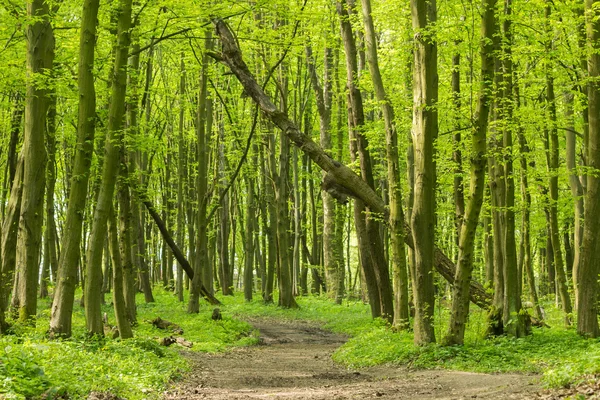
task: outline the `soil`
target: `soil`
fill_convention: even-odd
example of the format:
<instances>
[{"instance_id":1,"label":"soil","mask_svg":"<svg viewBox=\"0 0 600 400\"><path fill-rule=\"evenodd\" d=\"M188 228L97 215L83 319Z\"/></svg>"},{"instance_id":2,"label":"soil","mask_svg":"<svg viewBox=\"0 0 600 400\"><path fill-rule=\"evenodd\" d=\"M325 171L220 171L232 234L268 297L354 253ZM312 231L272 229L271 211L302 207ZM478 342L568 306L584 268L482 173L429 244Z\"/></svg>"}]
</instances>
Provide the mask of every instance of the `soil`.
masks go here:
<instances>
[{"instance_id":1,"label":"soil","mask_svg":"<svg viewBox=\"0 0 600 400\"><path fill-rule=\"evenodd\" d=\"M191 352L185 353L193 362L193 370L183 381L176 384L164 395L166 400L185 399L359 399L373 398L402 399L522 399L540 398L539 377L528 375L504 374L495 375L439 370L415 370L394 366L381 366L356 370L350 370L333 362L330 355L348 338L322 330L318 326L304 322L285 322L261 319L250 321L260 332L260 346L241 348L221 354L211 354Z\"/></svg>"}]
</instances>

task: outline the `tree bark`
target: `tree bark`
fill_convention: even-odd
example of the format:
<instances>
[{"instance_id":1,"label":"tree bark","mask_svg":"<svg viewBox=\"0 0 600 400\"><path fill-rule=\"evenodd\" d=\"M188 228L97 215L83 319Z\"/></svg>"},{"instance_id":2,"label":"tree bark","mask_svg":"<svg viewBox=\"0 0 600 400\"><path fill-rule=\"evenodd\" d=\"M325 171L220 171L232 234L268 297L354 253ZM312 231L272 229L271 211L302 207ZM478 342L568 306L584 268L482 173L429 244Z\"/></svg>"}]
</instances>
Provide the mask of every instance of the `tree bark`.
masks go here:
<instances>
[{"instance_id":1,"label":"tree bark","mask_svg":"<svg viewBox=\"0 0 600 400\"><path fill-rule=\"evenodd\" d=\"M444 340L448 345L463 344L466 325L469 313L469 283L472 276L475 241L479 216L483 202L485 182L486 150L486 139L494 69L492 37L495 33L495 6L496 0L483 0L483 15L481 27L481 79L479 96L475 116L476 124L473 130L471 150L469 157L471 161L470 184L470 193L465 213L460 228L458 262L452 293L452 303L450 320L448 332Z\"/></svg>"},{"instance_id":2,"label":"tree bark","mask_svg":"<svg viewBox=\"0 0 600 400\"><path fill-rule=\"evenodd\" d=\"M346 79L348 98L348 116L350 140L355 143L362 177L370 188L375 188L371 156L368 147L368 141L362 130L365 123L362 95L358 87L357 81L359 72L359 67L357 63L357 50L349 15L354 12L353 5L343 0L337 2L336 6L340 20L341 34L345 50L346 60ZM368 204L364 204L368 208L365 213L359 214L355 209L355 217L365 218L365 234L358 236L358 240L367 242L359 245L367 252L362 256L362 267L372 268L376 280L374 286L378 291L380 315L392 324L394 316L394 304L388 266L384 254L384 246L380 231L381 224L376 218ZM386 210L385 218L389 218L389 214ZM370 266L364 263L368 262Z\"/></svg>"},{"instance_id":3,"label":"tree bark","mask_svg":"<svg viewBox=\"0 0 600 400\"><path fill-rule=\"evenodd\" d=\"M323 242L323 261L327 286L328 297L335 299L336 303L341 304L343 296L343 282L339 282L344 268L343 261L343 255L338 252L340 247L339 238L336 234L336 206L335 199L326 190L321 191L323 210L323 228L322 232ZM306 47L306 54L309 73L319 115L320 129L320 145L325 152L332 152L331 128L333 51L329 45L325 49L324 62L323 85L319 83L311 47ZM323 178L326 173L322 173Z\"/></svg>"},{"instance_id":4,"label":"tree bark","mask_svg":"<svg viewBox=\"0 0 600 400\"><path fill-rule=\"evenodd\" d=\"M600 337L600 331L598 323L598 275L600 271L600 257L597 256L600 251L600 235L598 231L598 222L600 218L600 178L594 173L587 175L587 191L585 199L584 226L580 265L577 271L577 282L578 286L577 295L578 312L577 333L587 337ZM598 16L600 1L585 0L588 45L593 51L589 51L588 66L589 79L588 88L589 137L585 151L588 157L588 166L594 172L600 169L600 85L597 80L600 75L600 54L598 50L600 46L600 20Z\"/></svg>"},{"instance_id":5,"label":"tree bark","mask_svg":"<svg viewBox=\"0 0 600 400\"><path fill-rule=\"evenodd\" d=\"M42 0L35 0L27 4L27 15L34 21L26 26L27 48L27 69L28 81L25 108L25 118L23 147L24 167L22 197L17 238L16 270L17 274L16 296L19 310L19 320L24 323L37 314L37 293L42 236L46 159L45 138L47 113L50 103L49 95L51 83L42 78L43 74L48 74L52 71L54 58L54 35L51 23L49 4Z\"/></svg>"},{"instance_id":6,"label":"tree bark","mask_svg":"<svg viewBox=\"0 0 600 400\"><path fill-rule=\"evenodd\" d=\"M5 217L2 224L1 251L0 258L1 262L0 287L0 333L3 333L7 327L5 321L5 313L8 307L8 303L14 276L16 263L16 253L18 226L21 206L22 192L23 166L23 153L20 154L12 184L11 191Z\"/></svg>"},{"instance_id":7,"label":"tree bark","mask_svg":"<svg viewBox=\"0 0 600 400\"><path fill-rule=\"evenodd\" d=\"M414 244L415 275L413 281L415 310L414 339L416 346L436 342L433 324L434 298L433 276L431 269L434 262L435 202L435 193L436 175L434 157L434 143L438 133L437 104L438 96L437 45L434 37L426 32L436 23L437 13L435 0L411 0L412 24L415 32L414 53L413 124L412 134L415 156L415 168L414 203L410 221Z\"/></svg>"},{"instance_id":8,"label":"tree bark","mask_svg":"<svg viewBox=\"0 0 600 400\"><path fill-rule=\"evenodd\" d=\"M517 257L515 235L515 192L513 170L513 132L514 128L513 113L514 106L513 91L513 73L512 50L513 35L512 30L512 0L505 0L504 6L503 37L503 43L502 66L504 78L501 111L503 134L504 166L503 170L504 174L505 199L504 224L505 222L504 239L505 250L504 257L504 294L503 323L505 331L516 337L521 337L531 333L525 319L526 315L522 312L521 295L519 290Z\"/></svg>"},{"instance_id":9,"label":"tree bark","mask_svg":"<svg viewBox=\"0 0 600 400\"><path fill-rule=\"evenodd\" d=\"M46 298L48 295L48 285L50 281L50 272L54 281L56 281L56 275L58 264L57 231L55 217L55 206L54 195L56 180L56 97L54 92L50 98L51 103L49 107L47 121L47 132L46 136L47 144L48 160L46 168L46 174L47 190L45 206L45 213L46 225L44 231L44 249L43 253L42 276L40 280L40 298Z\"/></svg>"},{"instance_id":10,"label":"tree bark","mask_svg":"<svg viewBox=\"0 0 600 400\"><path fill-rule=\"evenodd\" d=\"M207 119L206 114L208 74L207 70L208 66L208 58L205 53L203 58L197 109L197 122L196 126L198 167L196 188L198 209L196 217L197 219L196 223L197 227L195 242L196 249L195 272L194 278L191 283L190 292L190 297L188 303L188 313L199 313L199 305L200 287L203 286L206 290L211 291L213 286L209 288L203 285L203 274L204 269L208 268L207 248L208 238L206 214L208 197L207 186L208 162L208 145L206 131ZM211 48L212 39L208 30L205 42L205 47L209 52Z\"/></svg>"},{"instance_id":11,"label":"tree bark","mask_svg":"<svg viewBox=\"0 0 600 400\"><path fill-rule=\"evenodd\" d=\"M107 231L107 221L112 203L119 167L119 150L118 145L122 140L125 112L125 103L127 72L127 64L130 36L132 0L120 0L117 28L118 39L112 79L108 126L102 171L102 181L94 214L86 257L85 300L86 328L90 335L103 335L103 327L101 311L101 298L102 274L101 265L103 246Z\"/></svg>"},{"instance_id":12,"label":"tree bark","mask_svg":"<svg viewBox=\"0 0 600 400\"><path fill-rule=\"evenodd\" d=\"M584 225L583 221L584 211L584 191L577 172L576 159L576 139L574 113L574 96L571 92L565 94L565 116L567 121L566 142L566 165L569 176L569 184L574 203L574 240L572 245L573 249L573 263L572 270L573 286L575 293L575 299L577 302L577 293L578 289L577 280L577 273L580 263L580 254L583 236L583 231Z\"/></svg>"},{"instance_id":13,"label":"tree bark","mask_svg":"<svg viewBox=\"0 0 600 400\"><path fill-rule=\"evenodd\" d=\"M389 189L389 217L390 239L392 250L392 269L394 277L394 327L405 328L409 325L408 275L406 261L406 253L404 241L404 216L400 180L398 142L395 124L394 110L385 90L379 66L377 53L376 36L372 17L370 0L362 0L362 8L365 33L366 57L377 100L381 105L381 109L384 119L386 134L387 181Z\"/></svg>"},{"instance_id":14,"label":"tree bark","mask_svg":"<svg viewBox=\"0 0 600 400\"><path fill-rule=\"evenodd\" d=\"M557 121L554 88L554 79L547 70L546 79L546 98L548 103L549 119L549 132L550 136L549 145L548 169L550 174L549 181L549 195L550 234L554 255L557 293L560 297L564 313L564 322L566 326L571 325L570 315L572 312L571 300L568 291L560 237L557 205L558 201L558 179L559 153L558 132L556 128ZM546 18L550 17L550 4L546 4ZM551 47L547 49L551 52Z\"/></svg>"},{"instance_id":15,"label":"tree bark","mask_svg":"<svg viewBox=\"0 0 600 400\"><path fill-rule=\"evenodd\" d=\"M120 247L118 233L118 224L114 209L110 209L108 220L108 233L109 251L112 263L113 281L113 289L112 293L115 318L121 339L133 338L133 333L131 327L129 311L126 303L125 288L125 281L126 277L122 265L121 259L122 251L120 251Z\"/></svg>"}]
</instances>

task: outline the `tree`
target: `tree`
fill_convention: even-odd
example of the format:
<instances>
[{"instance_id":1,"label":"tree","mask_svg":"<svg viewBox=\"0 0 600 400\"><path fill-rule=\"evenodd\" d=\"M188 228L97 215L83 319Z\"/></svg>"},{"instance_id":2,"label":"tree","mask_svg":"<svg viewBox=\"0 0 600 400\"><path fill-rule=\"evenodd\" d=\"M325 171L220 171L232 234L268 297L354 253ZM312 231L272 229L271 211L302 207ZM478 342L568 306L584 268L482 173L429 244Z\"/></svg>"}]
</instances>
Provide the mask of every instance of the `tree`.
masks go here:
<instances>
[{"instance_id":1,"label":"tree","mask_svg":"<svg viewBox=\"0 0 600 400\"><path fill-rule=\"evenodd\" d=\"M600 178L594 173L590 173L587 177L587 191L585 199L584 228L581 255L581 262L577 272L577 282L578 286L577 297L578 311L577 330L579 334L590 337L600 337L600 329L598 323L597 301L599 265L600 259L596 256L600 250L600 238L597 221L600 217ZM586 0L586 17L588 41L588 45L591 49L588 60L588 71L589 77L588 90L589 136L586 149L588 160L588 167L593 171L597 171L600 167L600 87L596 79L600 76L600 54L596 51L600 45L600 21L597 17L600 1Z\"/></svg>"},{"instance_id":2,"label":"tree","mask_svg":"<svg viewBox=\"0 0 600 400\"><path fill-rule=\"evenodd\" d=\"M42 234L46 160L45 137L45 123L50 102L48 83L44 81L44 76L48 77L52 70L54 58L54 35L51 23L49 4L42 0L35 0L27 4L27 15L34 20L26 27L27 47L27 69L29 81L26 94L24 138L23 147L24 167L22 197L19 224L16 261L17 279L15 296L19 311L19 319L24 323L37 314L37 291Z\"/></svg>"},{"instance_id":3,"label":"tree","mask_svg":"<svg viewBox=\"0 0 600 400\"><path fill-rule=\"evenodd\" d=\"M495 15L496 0L486 0L482 2L484 11L481 26L481 79L479 96L476 113L476 122L472 134L472 142L469 157L471 164L470 192L462 224L460 226L458 261L455 280L452 293L452 310L448 332L443 341L447 344L463 344L465 329L469 312L468 286L472 276L475 240L480 211L483 203L485 182L486 150L486 137L494 71L493 54L493 38L496 26Z\"/></svg>"},{"instance_id":4,"label":"tree","mask_svg":"<svg viewBox=\"0 0 600 400\"><path fill-rule=\"evenodd\" d=\"M433 145L438 133L437 107L438 93L437 46L431 30L437 19L436 1L411 0L411 8L413 28L415 32L414 52L413 125L412 136L415 156L414 171L415 180L414 187L414 202L410 221L414 246L414 258L415 262L413 282L415 310L414 337L415 344L420 345L435 342L435 335L433 325L434 298L433 279L431 268L434 262L435 202L435 188L436 176Z\"/></svg>"},{"instance_id":5,"label":"tree","mask_svg":"<svg viewBox=\"0 0 600 400\"><path fill-rule=\"evenodd\" d=\"M400 179L398 145L398 140L396 131L394 110L386 93L380 70L378 61L375 30L371 14L370 0L362 0L363 19L365 27L365 34L366 56L377 99L380 103L385 125L386 137L386 148L387 178L389 189L389 205L390 213L389 217L390 237L392 252L392 268L394 276L394 290L395 294L394 309L394 325L401 328L407 326L409 322L408 295L408 280L404 239L404 217Z\"/></svg>"},{"instance_id":6,"label":"tree","mask_svg":"<svg viewBox=\"0 0 600 400\"><path fill-rule=\"evenodd\" d=\"M117 40L111 86L111 100L109 110L107 133L102 171L102 179L94 214L86 257L85 300L86 328L90 335L103 335L103 328L101 310L101 294L102 278L101 261L107 230L107 222L112 205L116 182L119 170L119 146L123 145L123 130L125 115L125 104L127 73L127 62L129 51L132 5L132 0L119 0L118 7Z\"/></svg>"},{"instance_id":7,"label":"tree","mask_svg":"<svg viewBox=\"0 0 600 400\"><path fill-rule=\"evenodd\" d=\"M86 0L83 10L80 34L80 56L78 70L78 86L79 100L77 134L77 144L73 166L73 172L62 244L62 250L57 275L50 324L50 335L71 336L71 324L75 289L77 282L77 267L79 263L84 211L86 205L87 193L93 149L93 142L95 131L95 125L96 97L93 72L99 0Z\"/></svg>"}]
</instances>

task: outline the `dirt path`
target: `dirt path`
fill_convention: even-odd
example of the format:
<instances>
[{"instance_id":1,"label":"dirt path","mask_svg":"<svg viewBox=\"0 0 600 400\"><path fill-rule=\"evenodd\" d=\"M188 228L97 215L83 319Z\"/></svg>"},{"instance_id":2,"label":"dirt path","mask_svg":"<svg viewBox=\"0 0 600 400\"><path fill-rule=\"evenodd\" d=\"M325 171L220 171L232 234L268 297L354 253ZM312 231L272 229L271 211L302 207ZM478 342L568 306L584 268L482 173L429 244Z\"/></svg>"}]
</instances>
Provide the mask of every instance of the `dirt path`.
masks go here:
<instances>
[{"instance_id":1,"label":"dirt path","mask_svg":"<svg viewBox=\"0 0 600 400\"><path fill-rule=\"evenodd\" d=\"M376 367L353 371L334 364L330 356L336 348L343 344L346 338L326 332L313 325L296 322L285 324L279 321L260 320L251 322L261 333L261 346L243 348L222 354L188 353L194 364L193 372L182 382L173 387L164 397L169 400L180 399L360 399L370 398L411 399L530 399L540 390L536 377L521 375L492 375L445 371L413 371L396 367Z\"/></svg>"}]
</instances>

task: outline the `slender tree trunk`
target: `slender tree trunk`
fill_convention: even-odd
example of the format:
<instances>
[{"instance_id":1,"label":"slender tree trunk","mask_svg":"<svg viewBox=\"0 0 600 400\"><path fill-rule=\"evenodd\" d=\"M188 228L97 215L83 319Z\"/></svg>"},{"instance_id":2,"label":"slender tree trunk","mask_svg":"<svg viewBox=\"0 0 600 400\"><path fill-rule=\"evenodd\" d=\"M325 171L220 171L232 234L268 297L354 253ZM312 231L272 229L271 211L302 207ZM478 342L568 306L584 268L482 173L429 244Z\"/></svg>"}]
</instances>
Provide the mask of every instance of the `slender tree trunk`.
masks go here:
<instances>
[{"instance_id":1,"label":"slender tree trunk","mask_svg":"<svg viewBox=\"0 0 600 400\"><path fill-rule=\"evenodd\" d=\"M290 257L292 248L289 239L289 216L287 203L289 195L288 186L289 164L289 138L281 134L279 166L279 181L276 193L277 217L277 233L279 256L279 273L278 278L280 295L279 298L279 306L286 308L298 308L292 292L292 287Z\"/></svg>"},{"instance_id":2,"label":"slender tree trunk","mask_svg":"<svg viewBox=\"0 0 600 400\"><path fill-rule=\"evenodd\" d=\"M476 232L484 196L486 157L486 138L494 72L493 49L493 44L492 40L496 24L495 19L495 0L483 0L483 15L481 27L481 79L479 97L475 116L476 125L473 129L471 150L469 156L471 163L470 193L463 221L460 226L458 262L455 280L452 292L452 307L449 327L447 335L444 340L447 345L463 344L466 325L469 312L469 284L472 277L474 252Z\"/></svg>"},{"instance_id":3,"label":"slender tree trunk","mask_svg":"<svg viewBox=\"0 0 600 400\"><path fill-rule=\"evenodd\" d=\"M577 281L577 273L580 263L580 252L582 243L583 233L584 197L584 192L577 172L576 161L576 137L574 115L574 97L572 93L565 93L565 116L567 121L566 142L566 165L569 176L569 184L574 203L574 225L573 258L572 275L575 294L575 299L577 302L577 292L578 288Z\"/></svg>"},{"instance_id":4,"label":"slender tree trunk","mask_svg":"<svg viewBox=\"0 0 600 400\"><path fill-rule=\"evenodd\" d=\"M197 182L196 186L198 207L197 220L197 229L195 241L196 245L195 276L191 283L190 294L188 305L188 313L199 313L199 308L200 286L202 286L203 270L208 267L207 248L208 237L206 216L207 204L208 149L208 144L206 136L206 113L208 74L208 57L205 53L203 60L202 71L198 101L197 116L197 146L198 168ZM211 49L212 39L208 30L205 42L206 49Z\"/></svg>"},{"instance_id":5,"label":"slender tree trunk","mask_svg":"<svg viewBox=\"0 0 600 400\"><path fill-rule=\"evenodd\" d=\"M55 206L54 195L56 180L56 142L55 138L56 132L56 97L53 93L50 98L51 103L48 111L46 140L47 144L48 160L46 168L46 177L47 189L45 207L46 224L44 232L44 253L42 269L42 276L40 280L40 298L46 298L48 295L48 284L50 281L50 271L55 281L58 263L57 232L55 217Z\"/></svg>"},{"instance_id":6,"label":"slender tree trunk","mask_svg":"<svg viewBox=\"0 0 600 400\"><path fill-rule=\"evenodd\" d=\"M23 153L21 153L18 161L5 216L2 227L1 254L0 260L2 261L0 279L0 334L6 330L5 313L8 307L9 296L11 291L15 271L17 238L20 210L21 209L23 172L24 168Z\"/></svg>"},{"instance_id":7,"label":"slender tree trunk","mask_svg":"<svg viewBox=\"0 0 600 400\"><path fill-rule=\"evenodd\" d=\"M50 18L49 4L42 0L35 0L27 4L27 15L34 21L26 27L27 47L27 69L28 81L25 108L25 118L23 147L24 165L22 198L17 239L16 270L17 274L16 289L16 301L18 305L20 321L25 322L37 314L37 293L42 236L46 160L45 137L47 112L50 104L49 89L50 82L40 82L42 75L52 71L54 58L54 36Z\"/></svg>"},{"instance_id":8,"label":"slender tree trunk","mask_svg":"<svg viewBox=\"0 0 600 400\"><path fill-rule=\"evenodd\" d=\"M377 100L381 105L381 109L384 119L386 135L387 182L389 189L389 203L390 213L389 217L390 239L392 250L392 269L394 276L394 326L401 328L407 327L409 323L408 286L408 277L406 261L406 254L404 241L404 214L402 204L402 197L400 181L398 142L395 124L394 110L386 93L380 71L378 62L375 30L371 14L371 7L370 0L362 0L363 19L365 27L366 56Z\"/></svg>"},{"instance_id":9,"label":"slender tree trunk","mask_svg":"<svg viewBox=\"0 0 600 400\"><path fill-rule=\"evenodd\" d=\"M137 290L136 282L135 278L137 273L135 269L133 257L133 242L132 238L133 228L133 219L131 205L131 197L129 189L130 181L127 176L128 172L128 161L126 155L127 150L124 145L120 150L120 180L118 185L119 223L119 242L120 260L123 277L123 292L128 319L132 324L136 324L136 307L135 298Z\"/></svg>"},{"instance_id":10,"label":"slender tree trunk","mask_svg":"<svg viewBox=\"0 0 600 400\"><path fill-rule=\"evenodd\" d=\"M514 102L513 97L512 28L512 0L505 0L504 7L505 18L503 22L503 52L502 65L504 77L501 113L503 120L504 175L505 187L505 220L504 243L505 247L504 260L504 296L503 323L505 331L516 337L521 337L530 333L528 325L525 320L525 315L522 311L521 294L519 290L517 257L515 236L515 192L513 170L513 133L514 127L513 114Z\"/></svg>"},{"instance_id":11,"label":"slender tree trunk","mask_svg":"<svg viewBox=\"0 0 600 400\"><path fill-rule=\"evenodd\" d=\"M256 209L254 202L254 179L248 174L246 181L246 207L245 230L245 236L244 251L245 255L244 276L244 297L247 302L252 300L254 276L253 277L254 267L254 230L253 232Z\"/></svg>"},{"instance_id":12,"label":"slender tree trunk","mask_svg":"<svg viewBox=\"0 0 600 400\"><path fill-rule=\"evenodd\" d=\"M350 22L350 16L353 6L343 1L337 1L337 9L340 19L341 33L346 55L346 64L349 112L348 117L350 134L354 137L358 158L360 162L361 175L364 181L374 190L375 186L374 182L371 157L368 148L368 140L361 131L365 121L362 98L357 82L359 67L357 63L357 51L354 36ZM376 210L368 209L366 213L360 214L365 220L365 235L359 237L359 241L367 241L359 246L367 252L362 257L361 262L368 262L371 266L362 265L373 269L376 281L374 286L378 291L380 315L393 323L394 313L394 304L388 266L384 256L384 248L380 230L381 223L370 214ZM355 217L359 217L358 210L355 210Z\"/></svg>"},{"instance_id":13,"label":"slender tree trunk","mask_svg":"<svg viewBox=\"0 0 600 400\"><path fill-rule=\"evenodd\" d=\"M526 274L532 303L533 301L536 317L541 321L545 319L541 309L538 293L535 282L535 278L531 250L530 216L531 204L531 195L529 191L528 170L530 165L528 161L530 150L523 129L519 127L518 132L520 152L521 180L522 216L521 238L522 270ZM515 94L517 107L520 107L519 86L515 81Z\"/></svg>"},{"instance_id":14,"label":"slender tree trunk","mask_svg":"<svg viewBox=\"0 0 600 400\"><path fill-rule=\"evenodd\" d=\"M265 303L273 303L274 278L275 272L278 265L277 238L277 217L278 219L276 204L274 184L268 183L265 189L265 195L268 206L268 226L266 226L268 250L267 281L263 298ZM270 179L273 183L278 181L275 162L275 141L273 132L270 130L267 135L268 151L268 172ZM265 168L265 163L263 163L263 174L267 175Z\"/></svg>"},{"instance_id":15,"label":"slender tree trunk","mask_svg":"<svg viewBox=\"0 0 600 400\"><path fill-rule=\"evenodd\" d=\"M127 307L126 300L124 293L125 289L125 274L122 267L121 258L122 253L120 249L118 233L118 224L114 209L110 209L108 219L108 233L109 251L112 263L113 281L113 306L119 334L122 339L133 338L133 333L131 327L129 311Z\"/></svg>"},{"instance_id":16,"label":"slender tree trunk","mask_svg":"<svg viewBox=\"0 0 600 400\"><path fill-rule=\"evenodd\" d=\"M600 218L600 177L592 173L587 176L587 191L585 199L584 228L580 263L577 272L577 299L578 310L577 333L587 337L600 337L600 331L598 323L598 274L600 270L600 257L597 256L600 251L600 235L598 231L598 222ZM598 16L600 1L585 0L588 41L589 45L594 51L589 52L588 65L589 80L588 87L589 137L585 151L588 157L588 167L595 171L600 169L600 84L596 81L600 75L600 54L597 50L600 46L600 20Z\"/></svg>"},{"instance_id":17,"label":"slender tree trunk","mask_svg":"<svg viewBox=\"0 0 600 400\"><path fill-rule=\"evenodd\" d=\"M340 246L336 232L336 208L335 199L324 189L321 193L323 208L323 228L322 232L323 242L323 261L329 297L334 299L340 305L343 297L343 282L340 282L340 276L344 267L343 262L343 255L338 253ZM311 47L306 47L306 52L309 73L313 90L315 95L320 124L320 145L326 151L332 151L331 128L333 51L330 46L325 48L323 81L322 86L319 82ZM323 178L326 173L322 173Z\"/></svg>"},{"instance_id":18,"label":"slender tree trunk","mask_svg":"<svg viewBox=\"0 0 600 400\"><path fill-rule=\"evenodd\" d=\"M220 257L220 270L221 290L223 295L233 295L233 281L230 272L229 252L230 222L230 215L229 211L230 205L230 198L228 193L221 196L223 199L222 206L219 213L220 225L219 237L220 241L219 251ZM227 161L224 149L225 143L224 128L221 126L219 130L220 137L218 151L218 170L220 185L224 187L227 184L225 176Z\"/></svg>"},{"instance_id":19,"label":"slender tree trunk","mask_svg":"<svg viewBox=\"0 0 600 400\"><path fill-rule=\"evenodd\" d=\"M86 328L90 335L103 335L103 326L101 312L101 297L102 275L101 264L104 241L106 237L108 217L112 203L119 167L119 150L118 145L122 140L122 129L124 125L128 51L130 42L131 14L132 0L120 0L117 28L118 40L113 72L107 139L105 143L104 160L102 170L102 181L94 214L93 221L86 258L85 295Z\"/></svg>"},{"instance_id":20,"label":"slender tree trunk","mask_svg":"<svg viewBox=\"0 0 600 400\"><path fill-rule=\"evenodd\" d=\"M137 276L139 280L139 284L144 294L144 298L146 303L154 302L147 261L145 237L145 214L143 213L140 201L137 196L132 196L131 199L131 232L134 272ZM128 123L128 132L135 142L140 136L140 130L138 120L139 104L139 81L138 77L141 71L139 54L136 54L129 58L128 87L131 92L127 103ZM146 166L146 150L139 150L131 149L128 153L129 158L128 175L132 183L136 174L136 170L139 170L139 179L137 183L141 187L145 187L146 177L144 173ZM153 48L151 47L149 51L148 67L151 67L153 55ZM140 46L138 40L132 47L132 51L139 51ZM145 90L146 97L149 89L150 82L147 80Z\"/></svg>"},{"instance_id":21,"label":"slender tree trunk","mask_svg":"<svg viewBox=\"0 0 600 400\"><path fill-rule=\"evenodd\" d=\"M184 58L184 54L182 51L180 65L179 106L180 106L179 115L178 144L178 167L177 190L177 239L179 243L183 243L184 235L184 223L185 219L184 208L184 177L186 176L185 165L185 152L184 127L186 107L186 67ZM179 301L184 302L183 274L183 270L179 264L177 267L176 288L176 293Z\"/></svg>"},{"instance_id":22,"label":"slender tree trunk","mask_svg":"<svg viewBox=\"0 0 600 400\"><path fill-rule=\"evenodd\" d=\"M8 146L7 159L7 163L5 172L4 189L6 193L10 194L16 172L18 159L19 155L17 151L17 148L21 134L21 127L24 110L23 94L16 90L13 100L14 104L10 121L10 138ZM4 204L5 195L3 192L2 197L2 206L0 216L5 217L5 211Z\"/></svg>"},{"instance_id":23,"label":"slender tree trunk","mask_svg":"<svg viewBox=\"0 0 600 400\"><path fill-rule=\"evenodd\" d=\"M437 49L435 38L427 33L428 28L435 24L437 13L435 0L411 0L412 21L415 33L414 54L413 123L412 136L415 153L415 171L414 204L410 220L414 244L415 272L413 279L413 288L415 303L414 342L419 345L435 342L435 337L433 324L434 296L432 267L434 263L435 201L435 192L436 176L433 146L438 134L437 107L438 92Z\"/></svg>"}]
</instances>

